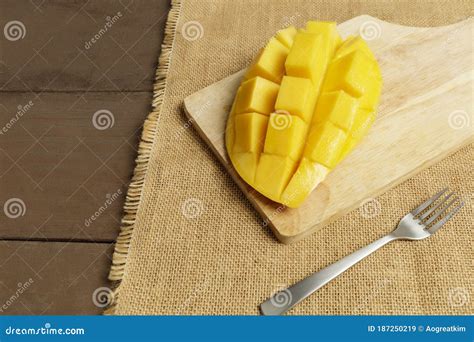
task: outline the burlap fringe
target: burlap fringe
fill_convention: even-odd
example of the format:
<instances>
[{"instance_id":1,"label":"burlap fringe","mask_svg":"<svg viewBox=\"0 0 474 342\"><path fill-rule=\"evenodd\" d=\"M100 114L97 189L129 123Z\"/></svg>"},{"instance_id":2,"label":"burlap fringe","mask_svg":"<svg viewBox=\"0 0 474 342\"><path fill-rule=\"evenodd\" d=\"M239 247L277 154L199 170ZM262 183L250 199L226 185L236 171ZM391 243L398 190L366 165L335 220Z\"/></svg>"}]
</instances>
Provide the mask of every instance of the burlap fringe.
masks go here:
<instances>
[{"instance_id":1,"label":"burlap fringe","mask_svg":"<svg viewBox=\"0 0 474 342\"><path fill-rule=\"evenodd\" d=\"M172 0L171 8L169 12L165 28L165 32L155 77L152 106L152 110L144 122L142 135L140 140L135 170L128 189L124 207L124 215L121 221L121 229L115 245L109 279L114 282L109 305L103 313L107 315L114 315L120 292L120 285L123 278L125 268L132 235L145 181L145 176L147 171L154 140L158 125L159 117L163 103L167 76L171 60L171 55L181 8L181 0Z\"/></svg>"}]
</instances>

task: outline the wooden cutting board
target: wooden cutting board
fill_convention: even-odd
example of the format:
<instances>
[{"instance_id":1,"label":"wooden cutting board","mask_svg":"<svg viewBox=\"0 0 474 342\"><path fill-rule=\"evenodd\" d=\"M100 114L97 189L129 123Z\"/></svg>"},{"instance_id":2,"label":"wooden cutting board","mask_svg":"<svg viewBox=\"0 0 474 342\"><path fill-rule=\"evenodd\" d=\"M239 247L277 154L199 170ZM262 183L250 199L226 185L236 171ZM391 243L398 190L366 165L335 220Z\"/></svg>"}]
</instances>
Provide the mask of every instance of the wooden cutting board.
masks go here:
<instances>
[{"instance_id":1,"label":"wooden cutting board","mask_svg":"<svg viewBox=\"0 0 474 342\"><path fill-rule=\"evenodd\" d=\"M384 81L384 86L377 119L366 138L313 192L301 207L294 209L287 208L264 197L247 185L235 171L226 153L224 139L226 121L234 96L244 72L238 72L187 97L184 102L187 115L202 137L210 146L242 190L277 236L284 243L291 243L304 237L359 206L365 201L377 196L473 141L473 88L474 62L472 33L474 20L470 19L448 26L429 28L406 27L388 23L366 15L354 18L339 25L338 29L343 37L353 34L360 34L368 43L379 61Z\"/></svg>"}]
</instances>

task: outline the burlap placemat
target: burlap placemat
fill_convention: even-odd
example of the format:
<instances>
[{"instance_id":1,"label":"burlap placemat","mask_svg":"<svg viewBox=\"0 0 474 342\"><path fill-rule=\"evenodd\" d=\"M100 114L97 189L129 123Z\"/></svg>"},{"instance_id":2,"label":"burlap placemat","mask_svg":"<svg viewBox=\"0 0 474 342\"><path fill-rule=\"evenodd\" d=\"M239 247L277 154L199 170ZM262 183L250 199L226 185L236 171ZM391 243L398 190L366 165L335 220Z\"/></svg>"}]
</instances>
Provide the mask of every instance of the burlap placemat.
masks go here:
<instances>
[{"instance_id":1,"label":"burlap placemat","mask_svg":"<svg viewBox=\"0 0 474 342\"><path fill-rule=\"evenodd\" d=\"M291 24L302 26L307 19L322 19L342 22L360 14L368 14L388 21L415 26L441 25L460 21L473 13L472 1L410 1L398 2L265 0L264 1L174 1L168 20L164 45L157 74L153 111L146 121L135 172L127 198L121 234L117 242L110 279L117 281L114 300L107 313L124 314L258 314L258 304L274 292L339 259L390 231L404 214L445 184L464 196L468 203L455 219L432 238L418 242L396 242L385 247L332 282L292 310L290 314L472 314L472 301L469 297L473 288L472 228L474 184L472 174L473 146L464 149L376 199L375 217L369 217L356 210L302 241L292 245L281 245L263 225L261 219L186 119L182 107L183 99L190 94L245 67L260 47L276 30Z\"/></svg>"}]
</instances>

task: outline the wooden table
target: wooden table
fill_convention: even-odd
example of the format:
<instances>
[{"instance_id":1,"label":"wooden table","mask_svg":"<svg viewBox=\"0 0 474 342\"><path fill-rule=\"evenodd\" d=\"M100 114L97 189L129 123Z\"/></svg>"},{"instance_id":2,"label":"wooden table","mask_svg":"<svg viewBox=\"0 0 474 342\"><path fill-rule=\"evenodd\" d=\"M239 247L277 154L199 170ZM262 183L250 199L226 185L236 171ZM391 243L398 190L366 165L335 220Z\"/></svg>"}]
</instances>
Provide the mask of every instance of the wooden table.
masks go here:
<instances>
[{"instance_id":1,"label":"wooden table","mask_svg":"<svg viewBox=\"0 0 474 342\"><path fill-rule=\"evenodd\" d=\"M118 234L124 199L133 170L142 124L151 107L153 81L169 5L169 0L85 0L70 2L14 0L0 0L0 155L0 314L99 314L104 310L93 302L93 294L98 288L111 286L107 280L115 238Z\"/></svg>"}]
</instances>

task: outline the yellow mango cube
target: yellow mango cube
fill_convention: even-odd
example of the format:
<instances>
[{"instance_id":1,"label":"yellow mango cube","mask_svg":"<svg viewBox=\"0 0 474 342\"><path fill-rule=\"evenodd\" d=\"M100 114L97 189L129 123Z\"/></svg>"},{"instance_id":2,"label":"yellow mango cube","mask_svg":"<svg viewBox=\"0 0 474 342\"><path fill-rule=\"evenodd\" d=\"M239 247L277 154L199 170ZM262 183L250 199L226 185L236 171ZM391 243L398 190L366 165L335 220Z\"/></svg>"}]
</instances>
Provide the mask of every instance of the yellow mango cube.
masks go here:
<instances>
[{"instance_id":1,"label":"yellow mango cube","mask_svg":"<svg viewBox=\"0 0 474 342\"><path fill-rule=\"evenodd\" d=\"M242 153L233 153L233 164L238 173L244 181L250 184L254 182L256 172L258 164L259 154L255 153L247 152Z\"/></svg>"},{"instance_id":2,"label":"yellow mango cube","mask_svg":"<svg viewBox=\"0 0 474 342\"><path fill-rule=\"evenodd\" d=\"M268 116L256 113L237 114L234 119L235 130L243 133L236 136L233 148L233 153L246 152L260 153L263 148L268 122Z\"/></svg>"},{"instance_id":3,"label":"yellow mango cube","mask_svg":"<svg viewBox=\"0 0 474 342\"><path fill-rule=\"evenodd\" d=\"M271 113L269 121L265 140L264 151L265 153L278 155L280 156L289 157L295 161L298 161L304 149L308 127L299 117L281 113Z\"/></svg>"},{"instance_id":4,"label":"yellow mango cube","mask_svg":"<svg viewBox=\"0 0 474 342\"><path fill-rule=\"evenodd\" d=\"M360 51L364 53L371 59L375 61L375 57L370 49L367 44L366 41L359 36L349 36L337 50L333 59L337 59L355 51Z\"/></svg>"},{"instance_id":5,"label":"yellow mango cube","mask_svg":"<svg viewBox=\"0 0 474 342\"><path fill-rule=\"evenodd\" d=\"M268 115L274 111L274 106L279 89L279 85L266 79L257 76L242 83L237 93L235 101L235 113L237 114L255 112Z\"/></svg>"},{"instance_id":6,"label":"yellow mango cube","mask_svg":"<svg viewBox=\"0 0 474 342\"><path fill-rule=\"evenodd\" d=\"M375 120L376 115L374 111L372 110L360 108L357 113L352 129L350 130L348 138L345 143L340 156L340 160L344 159L353 149L367 133Z\"/></svg>"},{"instance_id":7,"label":"yellow mango cube","mask_svg":"<svg viewBox=\"0 0 474 342\"><path fill-rule=\"evenodd\" d=\"M299 32L296 36L285 63L286 75L311 79L317 92L318 92L325 73L328 61L327 55L328 43L321 35L304 32Z\"/></svg>"},{"instance_id":8,"label":"yellow mango cube","mask_svg":"<svg viewBox=\"0 0 474 342\"><path fill-rule=\"evenodd\" d=\"M293 44L294 38L297 34L297 30L294 26L290 26L277 32L275 38L279 41L289 49L290 49Z\"/></svg>"},{"instance_id":9,"label":"yellow mango cube","mask_svg":"<svg viewBox=\"0 0 474 342\"><path fill-rule=\"evenodd\" d=\"M342 40L337 30L337 22L312 21L308 21L306 25L306 31L310 33L321 34L329 41L328 51L331 55L334 54L336 48L337 48L342 44Z\"/></svg>"},{"instance_id":10,"label":"yellow mango cube","mask_svg":"<svg viewBox=\"0 0 474 342\"><path fill-rule=\"evenodd\" d=\"M366 92L359 98L360 106L361 107L369 109L374 109L377 107L380 96L382 86L382 82L378 79L374 79L372 82L368 83L366 90Z\"/></svg>"},{"instance_id":11,"label":"yellow mango cube","mask_svg":"<svg viewBox=\"0 0 474 342\"><path fill-rule=\"evenodd\" d=\"M275 201L279 201L281 193L283 192L295 170L297 163L289 158L265 153L261 153L255 177L254 187L265 196Z\"/></svg>"},{"instance_id":12,"label":"yellow mango cube","mask_svg":"<svg viewBox=\"0 0 474 342\"><path fill-rule=\"evenodd\" d=\"M316 93L311 81L309 79L290 76L284 76L281 83L279 92L276 100L275 107L276 111L286 112L292 115L296 115L298 116L307 123L311 122L316 101Z\"/></svg>"},{"instance_id":13,"label":"yellow mango cube","mask_svg":"<svg viewBox=\"0 0 474 342\"><path fill-rule=\"evenodd\" d=\"M351 128L356 116L359 105L359 101L355 98L349 95L340 89L339 91L334 91L321 94L316 109L313 120L316 123L328 121L348 132Z\"/></svg>"},{"instance_id":14,"label":"yellow mango cube","mask_svg":"<svg viewBox=\"0 0 474 342\"><path fill-rule=\"evenodd\" d=\"M344 131L329 122L326 122L313 126L309 134L304 154L305 157L308 158L314 162L317 162L331 169L336 165L339 160L340 155L346 139L347 135Z\"/></svg>"},{"instance_id":15,"label":"yellow mango cube","mask_svg":"<svg viewBox=\"0 0 474 342\"><path fill-rule=\"evenodd\" d=\"M268 43L250 67L245 75L245 79L250 79L258 76L279 84L285 72L284 64L289 52L289 48L276 38L272 37Z\"/></svg>"},{"instance_id":16,"label":"yellow mango cube","mask_svg":"<svg viewBox=\"0 0 474 342\"><path fill-rule=\"evenodd\" d=\"M354 51L336 60L329 66L324 86L324 91L343 90L350 95L357 98L360 97L366 93L369 87L368 78L372 78L375 73L374 66L374 62L362 52L358 51Z\"/></svg>"},{"instance_id":17,"label":"yellow mango cube","mask_svg":"<svg viewBox=\"0 0 474 342\"><path fill-rule=\"evenodd\" d=\"M325 178L330 171L328 168L318 163L313 162L308 159L303 157L296 171L293 175L289 183L281 195L281 202L285 205L291 208L299 207L309 195Z\"/></svg>"}]
</instances>

